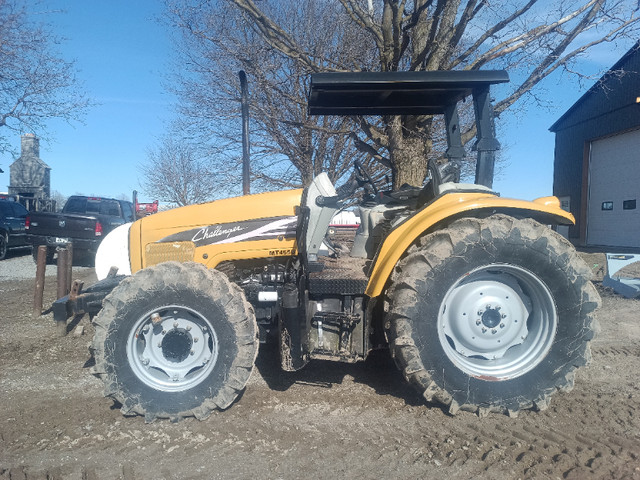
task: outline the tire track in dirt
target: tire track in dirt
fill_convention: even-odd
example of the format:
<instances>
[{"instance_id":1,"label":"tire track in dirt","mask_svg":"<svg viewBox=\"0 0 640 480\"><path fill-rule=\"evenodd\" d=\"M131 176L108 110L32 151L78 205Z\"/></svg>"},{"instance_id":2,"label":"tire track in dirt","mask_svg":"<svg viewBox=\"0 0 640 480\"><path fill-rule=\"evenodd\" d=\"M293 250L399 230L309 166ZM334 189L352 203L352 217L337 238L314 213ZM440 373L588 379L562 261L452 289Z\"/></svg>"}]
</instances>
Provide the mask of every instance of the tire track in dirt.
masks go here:
<instances>
[{"instance_id":1,"label":"tire track in dirt","mask_svg":"<svg viewBox=\"0 0 640 480\"><path fill-rule=\"evenodd\" d=\"M0 468L0 480L56 480L67 479L90 480L106 480L110 479L127 480L135 480L138 478L133 464L128 463L114 468L80 466L73 464L69 464L47 469L41 469L24 466L15 467L8 469L4 469ZM157 478L173 478L160 476Z\"/></svg>"},{"instance_id":2,"label":"tire track in dirt","mask_svg":"<svg viewBox=\"0 0 640 480\"><path fill-rule=\"evenodd\" d=\"M578 434L569 434L558 428L550 427L547 422L541 423L531 416L524 424L518 421L503 423L494 422L490 425L485 425L475 422L468 423L465 429L456 434L463 440L471 432L474 442L478 442L480 447L479 458L483 463L483 468L486 472L499 471L504 464L517 466L516 471L528 478L540 478L550 476L561 476L568 479L572 474L578 478L583 475L595 476L599 478L609 472L612 466L625 464L629 462L638 462L638 443L618 435L609 435L602 438L596 431L588 431ZM457 461L468 461L468 456L458 450L453 450L445 455L450 458L449 465L453 465ZM600 460L607 457L606 462Z\"/></svg>"},{"instance_id":3,"label":"tire track in dirt","mask_svg":"<svg viewBox=\"0 0 640 480\"><path fill-rule=\"evenodd\" d=\"M591 348L593 354L607 356L619 355L640 357L640 346L615 346L598 346Z\"/></svg>"}]
</instances>

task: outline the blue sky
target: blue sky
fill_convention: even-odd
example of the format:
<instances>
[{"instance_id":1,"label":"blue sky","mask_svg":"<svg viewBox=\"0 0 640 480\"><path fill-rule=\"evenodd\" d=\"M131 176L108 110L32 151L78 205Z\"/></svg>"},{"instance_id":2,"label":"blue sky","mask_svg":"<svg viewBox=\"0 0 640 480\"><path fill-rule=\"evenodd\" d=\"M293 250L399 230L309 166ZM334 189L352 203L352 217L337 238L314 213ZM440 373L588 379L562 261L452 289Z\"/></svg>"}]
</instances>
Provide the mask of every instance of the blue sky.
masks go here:
<instances>
[{"instance_id":1,"label":"blue sky","mask_svg":"<svg viewBox=\"0 0 640 480\"><path fill-rule=\"evenodd\" d=\"M76 193L130 197L134 189L139 189L137 165L146 158L146 152L163 133L167 122L172 118L174 101L163 86L163 73L168 67L171 46L165 30L157 21L163 3L158 1L90 0L59 1L44 2L50 11L61 10L65 12L47 14L59 35L67 40L60 47L66 58L75 59L79 71L78 76L89 95L98 104L90 109L82 124L69 125L63 122L52 122L50 128L51 141L40 140L40 158L51 167L51 188L67 196ZM7 167L0 176L0 190L6 191L9 180ZM3 155L0 161L5 168L13 161L8 155ZM12 142L18 151L20 139L16 136Z\"/></svg>"},{"instance_id":2,"label":"blue sky","mask_svg":"<svg viewBox=\"0 0 640 480\"><path fill-rule=\"evenodd\" d=\"M162 11L162 2L154 0L131 1L117 0L49 0L44 3L51 10L64 10L64 12L47 14L59 35L67 39L61 48L65 56L76 60L80 79L97 105L91 109L82 124L69 125L58 122L50 124L50 140L41 140L41 157L51 168L51 188L66 196L78 193L117 197L129 197L134 189L140 190L138 165L146 159L147 151L165 131L167 124L173 117L174 98L165 91L163 74L169 67L172 52L168 31L157 21ZM554 135L547 130L593 83L588 81L581 85L558 74L545 81L537 92L552 106L547 110L530 105L519 115L507 114L499 121L499 132L505 161L493 187L505 197L529 199L552 194L553 156ZM582 70L592 73L611 66L631 47L631 43L623 43L616 48L606 46L594 52L581 65ZM0 164L6 173L0 175L0 191L6 191L9 181L8 166L14 159L6 153L0 157ZM17 151L20 141L17 135L11 142ZM141 201L152 201L151 195L141 195Z\"/></svg>"}]
</instances>

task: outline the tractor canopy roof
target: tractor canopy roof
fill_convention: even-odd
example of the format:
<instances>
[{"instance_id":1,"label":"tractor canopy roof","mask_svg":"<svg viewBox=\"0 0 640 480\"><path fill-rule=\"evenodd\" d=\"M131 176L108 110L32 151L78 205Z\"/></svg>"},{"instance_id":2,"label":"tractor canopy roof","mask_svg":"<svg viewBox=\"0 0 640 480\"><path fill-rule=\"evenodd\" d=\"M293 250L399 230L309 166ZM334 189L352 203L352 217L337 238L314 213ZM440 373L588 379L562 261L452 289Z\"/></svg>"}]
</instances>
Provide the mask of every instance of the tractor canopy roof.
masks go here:
<instances>
[{"instance_id":1,"label":"tractor canopy roof","mask_svg":"<svg viewBox=\"0 0 640 480\"><path fill-rule=\"evenodd\" d=\"M504 83L510 81L507 72L502 70L473 70L471 71L418 71L396 72L351 72L321 73L311 74L311 87L308 100L309 113L313 115L410 115L443 114L448 106L454 105L466 97L487 91L492 84Z\"/></svg>"}]
</instances>

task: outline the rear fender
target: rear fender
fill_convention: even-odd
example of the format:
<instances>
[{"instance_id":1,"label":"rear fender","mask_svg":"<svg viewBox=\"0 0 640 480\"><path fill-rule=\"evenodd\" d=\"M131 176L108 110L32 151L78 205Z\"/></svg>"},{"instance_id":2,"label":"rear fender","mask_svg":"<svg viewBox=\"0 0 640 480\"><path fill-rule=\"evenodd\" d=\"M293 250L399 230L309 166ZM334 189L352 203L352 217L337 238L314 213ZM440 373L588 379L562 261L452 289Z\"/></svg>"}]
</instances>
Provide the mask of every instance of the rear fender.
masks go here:
<instances>
[{"instance_id":1,"label":"rear fender","mask_svg":"<svg viewBox=\"0 0 640 480\"><path fill-rule=\"evenodd\" d=\"M575 220L572 214L561 209L559 200L555 197L544 197L531 201L517 200L499 197L491 193L465 192L445 193L401 224L390 233L380 247L373 267L365 293L372 298L381 294L396 264L406 251L418 238L441 225L466 216L474 217L500 213L522 218L532 218L544 224L574 225Z\"/></svg>"}]
</instances>

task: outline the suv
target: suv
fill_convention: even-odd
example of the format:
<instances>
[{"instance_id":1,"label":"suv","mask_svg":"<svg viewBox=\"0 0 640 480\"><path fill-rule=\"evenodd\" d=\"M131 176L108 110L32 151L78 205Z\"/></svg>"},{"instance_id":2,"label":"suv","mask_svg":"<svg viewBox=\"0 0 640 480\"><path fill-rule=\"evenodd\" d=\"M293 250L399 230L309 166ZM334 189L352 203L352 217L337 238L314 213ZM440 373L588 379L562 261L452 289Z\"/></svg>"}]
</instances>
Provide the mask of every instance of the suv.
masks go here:
<instances>
[{"instance_id":1,"label":"suv","mask_svg":"<svg viewBox=\"0 0 640 480\"><path fill-rule=\"evenodd\" d=\"M28 211L20 204L15 201L0 199L0 260L4 259L9 248L18 247L23 247L27 246L25 235L25 221Z\"/></svg>"}]
</instances>

